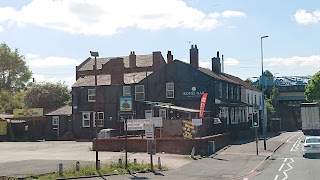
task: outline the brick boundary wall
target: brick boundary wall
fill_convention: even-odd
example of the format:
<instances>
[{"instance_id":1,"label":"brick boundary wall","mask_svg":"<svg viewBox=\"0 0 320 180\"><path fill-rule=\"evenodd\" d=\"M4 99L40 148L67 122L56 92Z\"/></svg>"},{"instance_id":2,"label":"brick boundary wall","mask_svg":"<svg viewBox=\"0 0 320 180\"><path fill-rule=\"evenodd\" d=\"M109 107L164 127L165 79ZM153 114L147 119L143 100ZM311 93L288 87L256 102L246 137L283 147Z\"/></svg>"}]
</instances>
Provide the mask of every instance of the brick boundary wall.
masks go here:
<instances>
[{"instance_id":1,"label":"brick boundary wall","mask_svg":"<svg viewBox=\"0 0 320 180\"><path fill-rule=\"evenodd\" d=\"M230 143L231 137L229 133L225 133L216 135L197 138L191 140L187 139L172 139L168 138L156 139L156 152L163 152L173 154L190 154L192 147L195 147L197 154L207 154L207 147L208 141L215 141L215 149L216 151L226 146ZM106 138L102 139L98 139L98 151L110 151L117 152L121 151L125 149L125 138ZM147 148L147 140L140 138L128 138L128 152L146 152ZM93 140L93 150L95 150L95 144L96 140Z\"/></svg>"}]
</instances>

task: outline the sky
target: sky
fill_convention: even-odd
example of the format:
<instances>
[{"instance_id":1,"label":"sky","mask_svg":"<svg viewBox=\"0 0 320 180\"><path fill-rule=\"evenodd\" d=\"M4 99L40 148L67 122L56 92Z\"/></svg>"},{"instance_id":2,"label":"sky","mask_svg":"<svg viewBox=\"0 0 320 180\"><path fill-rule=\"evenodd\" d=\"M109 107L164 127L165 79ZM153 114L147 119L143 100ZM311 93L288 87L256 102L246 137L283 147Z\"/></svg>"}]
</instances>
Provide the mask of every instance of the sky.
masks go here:
<instances>
[{"instance_id":1,"label":"sky","mask_svg":"<svg viewBox=\"0 0 320 180\"><path fill-rule=\"evenodd\" d=\"M311 76L320 70L320 0L301 1L283 0L188 0L59 0L0 0L0 43L4 42L12 49L18 48L20 54L24 56L36 82L63 82L70 87L75 81L75 67L90 56L89 51L98 51L101 57L113 57L130 55L130 51L135 51L135 54L151 54L155 51L161 51L166 60L167 51L171 51L175 58L189 63L189 50L191 44L197 44L199 52L200 67L211 68L211 58L215 57L218 50L224 57L224 72L244 79L258 77L261 73L262 67L261 48L263 52L263 68L270 71L278 77L287 76ZM261 36L267 36L261 40Z\"/></svg>"}]
</instances>

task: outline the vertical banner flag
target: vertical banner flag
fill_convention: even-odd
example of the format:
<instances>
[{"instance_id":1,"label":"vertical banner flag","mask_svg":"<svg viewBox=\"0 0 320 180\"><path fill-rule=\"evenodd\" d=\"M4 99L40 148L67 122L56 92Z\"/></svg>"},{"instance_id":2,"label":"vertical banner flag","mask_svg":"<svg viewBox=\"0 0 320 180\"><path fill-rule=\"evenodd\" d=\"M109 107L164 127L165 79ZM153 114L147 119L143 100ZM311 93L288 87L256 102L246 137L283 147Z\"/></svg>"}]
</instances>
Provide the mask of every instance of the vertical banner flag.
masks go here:
<instances>
[{"instance_id":1,"label":"vertical banner flag","mask_svg":"<svg viewBox=\"0 0 320 180\"><path fill-rule=\"evenodd\" d=\"M199 118L203 118L203 115L205 107L208 94L209 93L204 93L202 96L200 103L200 109Z\"/></svg>"}]
</instances>

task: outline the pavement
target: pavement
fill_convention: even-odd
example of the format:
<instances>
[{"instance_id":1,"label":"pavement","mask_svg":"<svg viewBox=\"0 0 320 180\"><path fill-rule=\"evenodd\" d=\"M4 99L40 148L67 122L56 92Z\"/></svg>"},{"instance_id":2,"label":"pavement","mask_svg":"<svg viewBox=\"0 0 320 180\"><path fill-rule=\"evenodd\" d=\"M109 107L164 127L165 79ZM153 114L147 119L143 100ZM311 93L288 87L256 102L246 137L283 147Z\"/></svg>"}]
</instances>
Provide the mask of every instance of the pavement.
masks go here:
<instances>
[{"instance_id":1,"label":"pavement","mask_svg":"<svg viewBox=\"0 0 320 180\"><path fill-rule=\"evenodd\" d=\"M292 132L285 132L278 134L271 134L271 137L268 137L267 142L266 150L264 150L263 142L262 138L258 141L258 156L256 153L256 145L255 141L235 141L225 148L219 151L213 156L196 160L192 162L173 170L153 173L140 173L132 175L129 174L123 175L105 176L104 178L109 180L138 179L182 179L186 180L201 179L238 179L245 180L255 175L256 171L255 170L268 160L277 149L284 144L284 142L292 136ZM169 164L174 164L176 160L172 159ZM100 178L86 178L91 179L102 179Z\"/></svg>"},{"instance_id":2,"label":"pavement","mask_svg":"<svg viewBox=\"0 0 320 180\"><path fill-rule=\"evenodd\" d=\"M185 155L179 155L162 153L158 153L153 156L155 165L159 156L163 165L165 165L171 170L153 173L146 173L106 176L105 179L115 180L130 179L222 179L244 179L253 176L257 168L262 164L291 136L291 132L284 132L279 135L273 135L267 139L267 147L264 151L262 138L258 143L259 155L256 155L256 145L255 141L234 141L231 144L210 157L194 160ZM57 171L58 163L63 163L66 168L73 166L77 160L81 163L86 163L95 161L95 152L90 150L91 142L54 141L46 142L0 142L0 176L7 176L24 177L31 174L42 174ZM99 158L103 164L112 161L117 161L118 157L124 156L124 152L99 152ZM134 157L140 162L149 163L150 157L147 153L128 153L128 158L133 161ZM100 178L86 178L89 179L102 179Z\"/></svg>"}]
</instances>

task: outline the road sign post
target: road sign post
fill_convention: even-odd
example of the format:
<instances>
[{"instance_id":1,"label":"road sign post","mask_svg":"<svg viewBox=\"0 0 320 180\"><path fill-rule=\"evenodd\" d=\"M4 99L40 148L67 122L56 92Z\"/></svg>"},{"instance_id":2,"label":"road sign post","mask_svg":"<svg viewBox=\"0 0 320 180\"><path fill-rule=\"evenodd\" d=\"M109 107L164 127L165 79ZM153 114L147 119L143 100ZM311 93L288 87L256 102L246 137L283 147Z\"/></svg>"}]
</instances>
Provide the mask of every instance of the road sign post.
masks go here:
<instances>
[{"instance_id":1,"label":"road sign post","mask_svg":"<svg viewBox=\"0 0 320 180\"><path fill-rule=\"evenodd\" d=\"M145 132L145 136L148 143L150 156L150 167L152 173L153 171L153 155L152 157L153 151L153 145L152 141L155 139L154 136L154 124L150 123L152 124L144 124Z\"/></svg>"}]
</instances>

